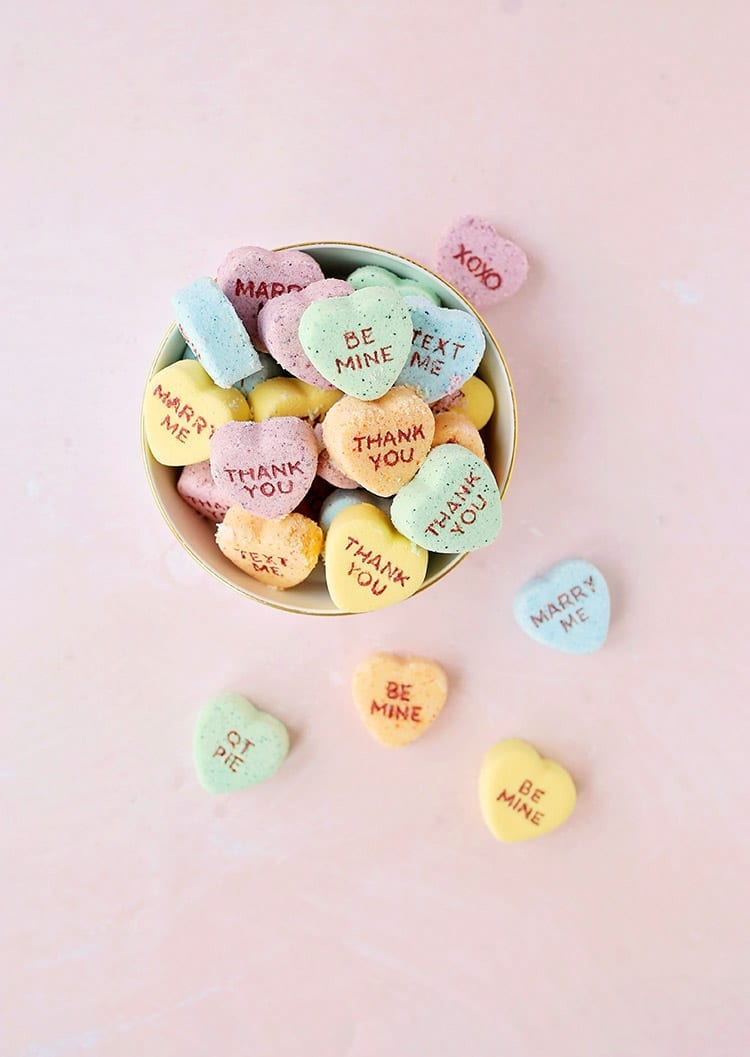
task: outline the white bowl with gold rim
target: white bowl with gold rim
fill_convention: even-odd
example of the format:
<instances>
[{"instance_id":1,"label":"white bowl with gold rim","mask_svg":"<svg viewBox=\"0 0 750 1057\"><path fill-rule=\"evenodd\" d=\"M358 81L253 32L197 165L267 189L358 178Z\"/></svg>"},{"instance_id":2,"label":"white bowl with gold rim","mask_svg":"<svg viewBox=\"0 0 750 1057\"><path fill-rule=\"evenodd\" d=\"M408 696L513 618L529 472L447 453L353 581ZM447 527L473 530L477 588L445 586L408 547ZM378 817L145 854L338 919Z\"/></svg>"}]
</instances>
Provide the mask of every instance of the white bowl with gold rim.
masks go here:
<instances>
[{"instance_id":1,"label":"white bowl with gold rim","mask_svg":"<svg viewBox=\"0 0 750 1057\"><path fill-rule=\"evenodd\" d=\"M510 372L496 339L473 307L456 289L425 267L409 259L379 248L343 242L297 244L280 248L302 250L316 259L327 277L345 278L358 267L375 265L383 267L400 277L416 280L436 293L445 307L468 310L481 323L486 339L486 350L477 374L490 386L495 398L495 410L490 422L483 431L488 459L497 480L502 497L506 492L514 464L517 438L517 410ZM141 442L146 472L155 501L167 525L192 558L219 580L254 601L292 612L313 615L348 615L335 607L327 591L322 562L303 584L284 591L258 583L231 563L220 551L215 542L215 526L199 515L181 499L175 487L180 470L160 465L149 452L142 423ZM149 371L147 385L156 372L182 358L186 342L173 322L162 341ZM453 570L466 555L430 555L426 578L420 590L426 590ZM502 546L502 536L495 546Z\"/></svg>"}]
</instances>

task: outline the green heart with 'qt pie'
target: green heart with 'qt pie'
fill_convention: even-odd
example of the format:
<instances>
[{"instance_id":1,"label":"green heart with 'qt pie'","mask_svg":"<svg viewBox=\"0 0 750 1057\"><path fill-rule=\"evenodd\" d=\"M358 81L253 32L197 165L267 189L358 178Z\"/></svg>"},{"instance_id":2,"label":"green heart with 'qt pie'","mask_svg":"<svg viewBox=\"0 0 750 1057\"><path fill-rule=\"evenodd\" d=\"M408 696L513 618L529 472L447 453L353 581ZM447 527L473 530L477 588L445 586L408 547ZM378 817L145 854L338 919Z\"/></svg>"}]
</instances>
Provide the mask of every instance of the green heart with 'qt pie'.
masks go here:
<instances>
[{"instance_id":1,"label":"green heart with 'qt pie'","mask_svg":"<svg viewBox=\"0 0 750 1057\"><path fill-rule=\"evenodd\" d=\"M256 709L248 700L238 693L228 693L212 698L202 709L197 720L194 735L194 760L200 782L207 791L217 793L236 791L269 778L278 770L287 755L289 747L289 735L283 723L269 714Z\"/></svg>"}]
</instances>

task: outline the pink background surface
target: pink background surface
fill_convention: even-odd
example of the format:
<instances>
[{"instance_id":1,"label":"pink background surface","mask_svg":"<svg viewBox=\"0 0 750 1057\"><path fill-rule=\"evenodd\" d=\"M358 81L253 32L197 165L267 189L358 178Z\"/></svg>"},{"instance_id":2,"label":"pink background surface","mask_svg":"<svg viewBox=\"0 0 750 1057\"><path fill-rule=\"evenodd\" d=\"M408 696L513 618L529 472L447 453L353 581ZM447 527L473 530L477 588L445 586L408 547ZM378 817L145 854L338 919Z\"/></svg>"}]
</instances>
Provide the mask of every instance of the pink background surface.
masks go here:
<instances>
[{"instance_id":1,"label":"pink background surface","mask_svg":"<svg viewBox=\"0 0 750 1057\"><path fill-rule=\"evenodd\" d=\"M745 1047L747 827L740 801L747 792L747 195L747 5L734 2L405 4L407 15L384 3L167 3L133 5L25 3L6 10L3 204L8 209L4 323L6 475L2 792L2 1053L16 1057L305 1055L471 1057L738 1055ZM520 448L501 540L428 593L395 610L360 618L316 621L262 609L220 586L191 564L162 524L146 487L138 449L139 402L146 368L169 319L168 296L239 244L339 238L374 243L429 262L438 232L462 212L486 214L530 253L532 276L515 300L487 313L512 367L520 408ZM502 736L523 736L571 769L581 792L576 814L557 834L523 846L497 845L482 826L474 792L482 753ZM221 690L240 690L290 725L295 747L277 778L243 794L216 799L200 791L190 758L193 720L203 700ZM453 681L450 705L424 740L401 752L385 752L361 729L347 690L353 663L372 648L420 652L443 660ZM579 660L544 650L515 629L510 599L524 579L571 554L592 558L608 575L615 605L610 640L602 653Z\"/></svg>"}]
</instances>

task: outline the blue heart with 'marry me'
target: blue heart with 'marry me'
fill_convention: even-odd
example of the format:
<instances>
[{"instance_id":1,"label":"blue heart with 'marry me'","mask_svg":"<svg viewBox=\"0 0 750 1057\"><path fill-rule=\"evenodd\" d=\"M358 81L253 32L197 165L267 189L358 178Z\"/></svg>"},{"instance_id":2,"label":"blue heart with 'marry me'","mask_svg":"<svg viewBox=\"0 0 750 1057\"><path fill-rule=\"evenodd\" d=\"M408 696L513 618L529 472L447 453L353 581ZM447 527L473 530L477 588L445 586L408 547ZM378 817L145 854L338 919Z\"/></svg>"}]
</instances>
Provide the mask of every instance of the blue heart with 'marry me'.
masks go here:
<instances>
[{"instance_id":1,"label":"blue heart with 'marry me'","mask_svg":"<svg viewBox=\"0 0 750 1057\"><path fill-rule=\"evenodd\" d=\"M580 558L560 562L544 575L530 581L519 590L514 601L514 616L520 628L536 641L567 653L581 654L594 652L602 646L607 637L610 615L610 595L604 575L591 563Z\"/></svg>"}]
</instances>

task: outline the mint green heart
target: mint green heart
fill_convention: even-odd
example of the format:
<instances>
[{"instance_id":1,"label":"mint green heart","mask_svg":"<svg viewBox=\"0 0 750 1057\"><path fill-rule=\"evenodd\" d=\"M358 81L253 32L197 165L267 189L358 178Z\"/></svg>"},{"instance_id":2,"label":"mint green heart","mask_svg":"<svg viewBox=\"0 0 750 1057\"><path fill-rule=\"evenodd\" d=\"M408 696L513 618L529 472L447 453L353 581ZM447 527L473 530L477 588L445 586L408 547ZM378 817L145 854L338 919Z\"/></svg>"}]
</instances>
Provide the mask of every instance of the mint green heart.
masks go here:
<instances>
[{"instance_id":1,"label":"mint green heart","mask_svg":"<svg viewBox=\"0 0 750 1057\"><path fill-rule=\"evenodd\" d=\"M269 714L256 709L248 700L236 692L216 696L204 705L197 719L194 734L194 760L200 782L208 792L225 793L236 791L269 778L278 770L287 755L289 747L289 735L283 723Z\"/></svg>"},{"instance_id":2,"label":"mint green heart","mask_svg":"<svg viewBox=\"0 0 750 1057\"><path fill-rule=\"evenodd\" d=\"M345 393L363 400L374 400L382 396L392 387L404 366L410 351L413 329L410 313L402 297L391 287L366 287L347 296L320 299L310 304L303 313L299 325L299 339L308 358L323 377Z\"/></svg>"},{"instance_id":3,"label":"mint green heart","mask_svg":"<svg viewBox=\"0 0 750 1057\"><path fill-rule=\"evenodd\" d=\"M402 297L424 297L434 305L440 305L440 298L428 286L424 286L415 279L401 279L386 268L380 268L375 264L369 264L362 268L357 268L346 281L357 290L362 290L367 286L391 286L400 293Z\"/></svg>"},{"instance_id":4,"label":"mint green heart","mask_svg":"<svg viewBox=\"0 0 750 1057\"><path fill-rule=\"evenodd\" d=\"M499 491L490 467L474 454L457 444L444 444L433 449L413 479L396 494L391 507L391 521L397 530L413 542L433 552L453 554L475 550L494 541L502 526L502 512Z\"/></svg>"}]
</instances>

